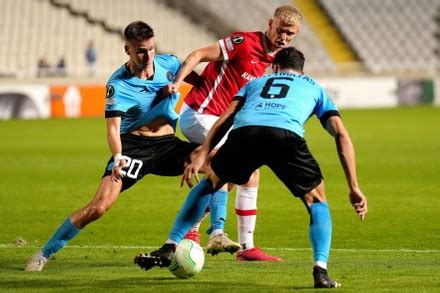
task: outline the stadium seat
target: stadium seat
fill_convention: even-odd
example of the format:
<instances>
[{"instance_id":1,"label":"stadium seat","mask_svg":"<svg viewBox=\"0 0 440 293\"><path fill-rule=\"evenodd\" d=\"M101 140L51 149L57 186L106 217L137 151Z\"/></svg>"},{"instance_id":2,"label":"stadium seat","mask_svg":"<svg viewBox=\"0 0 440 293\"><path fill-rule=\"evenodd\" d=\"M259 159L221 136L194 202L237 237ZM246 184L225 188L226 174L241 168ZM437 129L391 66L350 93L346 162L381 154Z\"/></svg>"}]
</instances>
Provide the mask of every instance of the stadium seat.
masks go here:
<instances>
[{"instance_id":1,"label":"stadium seat","mask_svg":"<svg viewBox=\"0 0 440 293\"><path fill-rule=\"evenodd\" d=\"M373 73L420 73L435 70L436 58L433 53L436 45L434 37L435 25L432 17L440 3L436 0L422 0L418 1L406 0L371 0L367 1L359 0L318 0L337 25L340 30L356 51L368 69Z\"/></svg>"},{"instance_id":2,"label":"stadium seat","mask_svg":"<svg viewBox=\"0 0 440 293\"><path fill-rule=\"evenodd\" d=\"M177 1L169 0L75 0L31 0L25 1L3 0L0 15L0 77L13 76L23 79L36 77L38 59L44 57L54 66L61 57L65 58L69 77L86 78L88 72L83 51L92 39L98 52L98 80L103 81L127 58L122 49L123 43L119 33L130 21L142 20L152 25L156 32L158 52L173 53L182 58L195 49L214 42L227 34L211 30L206 24L206 18L217 16L227 28L227 33L234 31L266 30L268 18L277 6L295 3L295 1L277 0L228 0L216 1L194 0ZM392 73L397 74L432 72L439 63L433 52L438 45L433 36L436 26L432 18L439 4L437 0L369 0L317 0L328 14L364 64L368 72L376 74ZM293 44L304 52L307 61L305 71L314 75L338 74L337 67L323 47L318 38L307 22L307 15L304 15L303 27ZM178 7L186 3L199 6L208 13L201 15L191 15Z\"/></svg>"}]
</instances>

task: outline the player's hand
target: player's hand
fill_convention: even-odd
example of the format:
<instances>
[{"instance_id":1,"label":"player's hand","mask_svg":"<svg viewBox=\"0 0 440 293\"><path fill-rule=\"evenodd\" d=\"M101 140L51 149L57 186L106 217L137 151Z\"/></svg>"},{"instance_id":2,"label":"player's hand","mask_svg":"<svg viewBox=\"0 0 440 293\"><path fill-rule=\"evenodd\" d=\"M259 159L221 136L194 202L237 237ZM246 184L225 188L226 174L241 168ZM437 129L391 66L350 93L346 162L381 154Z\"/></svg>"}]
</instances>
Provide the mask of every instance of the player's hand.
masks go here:
<instances>
[{"instance_id":1,"label":"player's hand","mask_svg":"<svg viewBox=\"0 0 440 293\"><path fill-rule=\"evenodd\" d=\"M117 182L122 179L125 174L125 171L123 174L122 169L126 166L126 162L124 159L120 159L118 164L114 164L113 168L112 169L111 180L115 182Z\"/></svg>"},{"instance_id":2,"label":"player's hand","mask_svg":"<svg viewBox=\"0 0 440 293\"><path fill-rule=\"evenodd\" d=\"M365 217L367 212L368 212L368 208L367 199L359 188L355 188L351 190L350 191L349 196L350 202L355 210L355 211L359 216L362 221Z\"/></svg>"},{"instance_id":3,"label":"player's hand","mask_svg":"<svg viewBox=\"0 0 440 293\"><path fill-rule=\"evenodd\" d=\"M162 88L162 95L165 97L171 94L174 94L178 92L179 86L178 84L171 83L166 85Z\"/></svg>"},{"instance_id":4,"label":"player's hand","mask_svg":"<svg viewBox=\"0 0 440 293\"><path fill-rule=\"evenodd\" d=\"M194 186L193 181L193 175L197 183L200 181L198 173L202 168L206 160L206 154L200 151L200 147L193 151L193 152L190 157L191 157L191 161L186 164L185 167L184 173L183 173L181 182L181 186L183 186L184 182L191 188Z\"/></svg>"}]
</instances>

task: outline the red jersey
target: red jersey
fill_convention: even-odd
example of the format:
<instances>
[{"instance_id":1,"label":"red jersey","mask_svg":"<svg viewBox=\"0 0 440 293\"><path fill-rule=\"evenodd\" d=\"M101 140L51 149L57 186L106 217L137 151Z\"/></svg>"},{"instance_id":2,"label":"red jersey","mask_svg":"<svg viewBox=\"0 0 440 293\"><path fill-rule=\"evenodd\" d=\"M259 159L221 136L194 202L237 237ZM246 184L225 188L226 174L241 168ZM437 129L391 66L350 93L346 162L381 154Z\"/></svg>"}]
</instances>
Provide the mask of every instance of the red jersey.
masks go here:
<instances>
[{"instance_id":1,"label":"red jersey","mask_svg":"<svg viewBox=\"0 0 440 293\"><path fill-rule=\"evenodd\" d=\"M263 75L273 60L275 53L267 53L263 45L265 42L265 37L263 32L236 32L229 36L218 41L223 55L223 60L212 62L209 63L201 75L200 80L191 90L184 99L185 103L197 112L219 116L225 112L233 98L240 88L244 86L248 81L255 79Z\"/></svg>"}]
</instances>

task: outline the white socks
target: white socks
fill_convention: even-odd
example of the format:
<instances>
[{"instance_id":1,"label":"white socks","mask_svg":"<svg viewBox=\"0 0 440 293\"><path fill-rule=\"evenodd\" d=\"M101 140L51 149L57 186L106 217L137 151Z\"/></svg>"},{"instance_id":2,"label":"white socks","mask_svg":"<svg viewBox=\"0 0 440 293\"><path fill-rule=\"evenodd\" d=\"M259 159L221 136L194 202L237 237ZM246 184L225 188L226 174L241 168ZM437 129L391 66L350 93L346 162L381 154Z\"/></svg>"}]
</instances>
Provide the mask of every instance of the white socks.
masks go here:
<instances>
[{"instance_id":1,"label":"white socks","mask_svg":"<svg viewBox=\"0 0 440 293\"><path fill-rule=\"evenodd\" d=\"M237 186L237 191L235 207L236 214L238 225L238 237L239 242L242 246L242 249L245 250L253 248L254 246L253 236L256 222L257 204L257 197L258 187L249 187Z\"/></svg>"}]
</instances>

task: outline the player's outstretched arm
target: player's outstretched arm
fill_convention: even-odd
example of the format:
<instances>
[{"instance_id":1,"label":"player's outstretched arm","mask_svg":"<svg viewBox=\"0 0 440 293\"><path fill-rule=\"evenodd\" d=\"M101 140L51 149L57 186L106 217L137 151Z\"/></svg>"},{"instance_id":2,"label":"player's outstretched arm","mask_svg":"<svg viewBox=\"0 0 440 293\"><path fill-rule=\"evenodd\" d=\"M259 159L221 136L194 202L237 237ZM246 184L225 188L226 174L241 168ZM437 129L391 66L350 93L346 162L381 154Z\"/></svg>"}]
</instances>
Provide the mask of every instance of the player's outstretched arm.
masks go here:
<instances>
[{"instance_id":1,"label":"player's outstretched arm","mask_svg":"<svg viewBox=\"0 0 440 293\"><path fill-rule=\"evenodd\" d=\"M368 210L366 197L359 188L357 179L354 147L348 132L339 116L331 116L326 123L326 128L329 133L334 136L339 158L349 187L349 199L356 212L362 220L364 219Z\"/></svg>"},{"instance_id":2,"label":"player's outstretched arm","mask_svg":"<svg viewBox=\"0 0 440 293\"><path fill-rule=\"evenodd\" d=\"M184 80L190 83L194 76L190 75L198 64L202 62L209 62L213 61L222 60L223 56L218 42L216 42L206 47L198 49L189 54L184 61L173 83L169 84L166 86L169 93L176 93Z\"/></svg>"}]
</instances>

